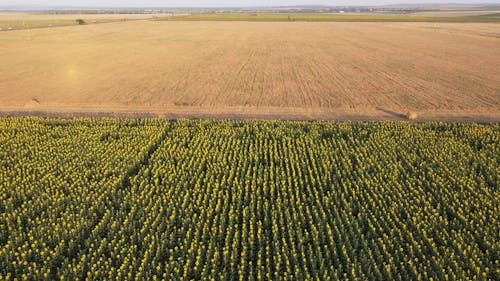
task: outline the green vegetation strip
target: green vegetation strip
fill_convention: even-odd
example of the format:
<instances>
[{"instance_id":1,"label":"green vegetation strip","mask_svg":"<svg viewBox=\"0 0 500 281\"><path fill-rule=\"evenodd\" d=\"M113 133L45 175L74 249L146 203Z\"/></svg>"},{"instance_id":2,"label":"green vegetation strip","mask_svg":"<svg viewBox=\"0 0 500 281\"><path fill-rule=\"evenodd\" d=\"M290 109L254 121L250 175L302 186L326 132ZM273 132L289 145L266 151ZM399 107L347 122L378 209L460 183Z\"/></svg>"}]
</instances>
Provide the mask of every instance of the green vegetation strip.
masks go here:
<instances>
[{"instance_id":1,"label":"green vegetation strip","mask_svg":"<svg viewBox=\"0 0 500 281\"><path fill-rule=\"evenodd\" d=\"M271 22L275 21L279 22L294 21L331 22L453 22L457 23L464 22L500 22L500 14L494 14L475 16L449 17L426 17L407 15L383 14L341 14L303 13L290 14L284 13L259 13L255 14L235 13L212 13L208 14L194 14L182 16L161 18L160 20L169 21L252 21Z\"/></svg>"},{"instance_id":2,"label":"green vegetation strip","mask_svg":"<svg viewBox=\"0 0 500 281\"><path fill-rule=\"evenodd\" d=\"M499 280L498 262L499 248L499 199L500 125L382 122L213 121L170 121L151 119L88 119L0 118L0 279L121 280L397 280Z\"/></svg>"}]
</instances>

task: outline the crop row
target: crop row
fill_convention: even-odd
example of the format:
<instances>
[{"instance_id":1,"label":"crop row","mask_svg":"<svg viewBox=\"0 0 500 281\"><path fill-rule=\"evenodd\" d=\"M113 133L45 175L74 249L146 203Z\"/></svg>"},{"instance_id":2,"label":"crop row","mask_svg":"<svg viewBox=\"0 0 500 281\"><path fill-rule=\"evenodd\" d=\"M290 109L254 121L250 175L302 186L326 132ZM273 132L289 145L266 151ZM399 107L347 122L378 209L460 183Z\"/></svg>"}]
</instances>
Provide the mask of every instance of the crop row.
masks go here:
<instances>
[{"instance_id":1,"label":"crop row","mask_svg":"<svg viewBox=\"0 0 500 281\"><path fill-rule=\"evenodd\" d=\"M4 278L116 280L367 280L499 280L499 250L498 191L500 126L492 125L431 123L419 124L385 122L357 123L258 121L185 121L90 119L63 120L7 118L0 120L0 194L2 202L0 221L0 275Z\"/></svg>"}]
</instances>

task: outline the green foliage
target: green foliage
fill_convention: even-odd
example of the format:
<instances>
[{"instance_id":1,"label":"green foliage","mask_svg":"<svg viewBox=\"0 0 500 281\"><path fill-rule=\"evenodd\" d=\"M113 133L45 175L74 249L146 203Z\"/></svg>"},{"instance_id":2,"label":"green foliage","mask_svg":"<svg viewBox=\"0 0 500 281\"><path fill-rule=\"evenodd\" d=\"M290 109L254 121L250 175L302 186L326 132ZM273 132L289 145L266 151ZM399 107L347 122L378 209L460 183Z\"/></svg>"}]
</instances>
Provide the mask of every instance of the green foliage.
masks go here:
<instances>
[{"instance_id":1,"label":"green foliage","mask_svg":"<svg viewBox=\"0 0 500 281\"><path fill-rule=\"evenodd\" d=\"M361 280L498 280L499 223L498 182L500 156L500 125L427 123L419 124L385 122L359 123L268 121L187 121L92 119L61 120L34 118L1 118L0 126L0 275L4 278L118 280L336 280L340 279Z\"/></svg>"}]
</instances>

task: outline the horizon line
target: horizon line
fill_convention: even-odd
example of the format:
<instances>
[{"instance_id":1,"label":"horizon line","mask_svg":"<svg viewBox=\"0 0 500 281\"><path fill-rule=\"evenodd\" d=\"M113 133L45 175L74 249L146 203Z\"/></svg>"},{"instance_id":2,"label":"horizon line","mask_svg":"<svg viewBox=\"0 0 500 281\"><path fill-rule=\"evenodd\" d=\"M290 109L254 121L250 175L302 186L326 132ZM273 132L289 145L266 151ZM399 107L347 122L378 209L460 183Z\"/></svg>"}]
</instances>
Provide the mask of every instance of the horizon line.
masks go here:
<instances>
[{"instance_id":1,"label":"horizon line","mask_svg":"<svg viewBox=\"0 0 500 281\"><path fill-rule=\"evenodd\" d=\"M108 6L102 5L93 5L89 6L81 5L41 5L37 4L31 5L0 5L0 9L5 8L50 8L54 9L61 8L67 9L68 8L87 8L91 9L100 8L112 9L116 8L129 9L138 9L161 8L172 8L177 9L196 8L200 9L201 8L288 8L311 7L323 7L327 8L346 7L373 7L396 6L414 6L437 5L462 5L473 6L496 5L500 5L500 2L467 3L445 2L447 3L427 2L425 3L402 3L370 5L333 5L315 4L293 5L244 5L246 6L240 5L232 6L228 5L206 6L139 6L141 5L133 6L128 6L112 5Z\"/></svg>"}]
</instances>

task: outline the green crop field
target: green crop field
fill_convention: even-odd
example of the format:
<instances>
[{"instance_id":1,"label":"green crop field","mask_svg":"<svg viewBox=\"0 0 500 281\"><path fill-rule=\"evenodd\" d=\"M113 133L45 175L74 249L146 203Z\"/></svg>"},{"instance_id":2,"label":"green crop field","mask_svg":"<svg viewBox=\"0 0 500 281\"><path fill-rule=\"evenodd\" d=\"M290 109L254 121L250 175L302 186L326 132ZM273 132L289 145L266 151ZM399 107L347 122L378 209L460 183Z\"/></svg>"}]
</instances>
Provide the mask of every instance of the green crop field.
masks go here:
<instances>
[{"instance_id":1,"label":"green crop field","mask_svg":"<svg viewBox=\"0 0 500 281\"><path fill-rule=\"evenodd\" d=\"M160 20L173 21L259 21L263 22L282 21L300 21L323 22L442 22L465 23L470 22L485 23L500 22L500 14L496 13L490 14L467 16L455 16L451 17L433 16L421 16L394 14L343 14L321 13L257 13L253 14L245 13L209 13L207 14L194 14L160 18Z\"/></svg>"},{"instance_id":2,"label":"green crop field","mask_svg":"<svg viewBox=\"0 0 500 281\"><path fill-rule=\"evenodd\" d=\"M171 121L155 119L59 119L0 117L0 280L85 280L390 280L499 280L499 228L500 124L377 122L227 121Z\"/></svg>"}]
</instances>

